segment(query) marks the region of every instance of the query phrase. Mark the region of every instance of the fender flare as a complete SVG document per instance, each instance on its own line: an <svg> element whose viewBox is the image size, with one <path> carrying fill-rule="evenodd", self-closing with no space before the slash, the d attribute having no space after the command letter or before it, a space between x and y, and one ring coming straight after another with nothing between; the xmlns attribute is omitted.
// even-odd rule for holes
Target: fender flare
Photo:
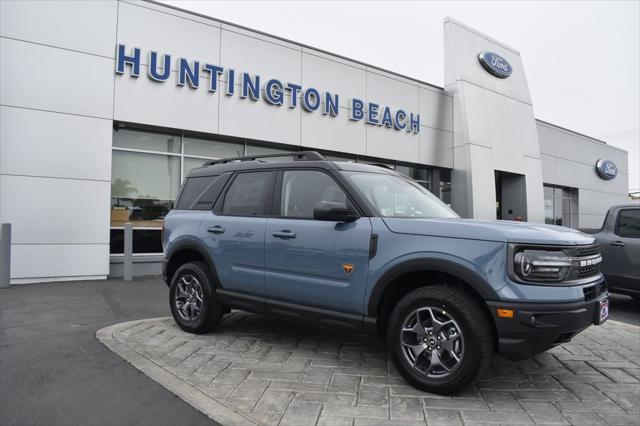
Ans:
<svg viewBox="0 0 640 426"><path fill-rule="evenodd" d="M207 246L200 240L194 238L184 237L177 240L172 243L170 248L165 255L165 259L168 264L171 260L172 256L183 250L189 250L194 251L201 255L207 265L215 286L217 288L222 288L222 286L217 273L217 269L213 260L209 254Z"/></svg>
<svg viewBox="0 0 640 426"><path fill-rule="evenodd" d="M405 261L392 267L381 276L375 284L370 294L367 306L367 316L375 318L378 316L378 310L382 302L383 296L394 280L405 274L413 272L425 271L445 273L459 279L469 285L486 300L499 300L498 295L490 284L476 272L461 264L453 261L439 258L424 258L422 259L414 259Z"/></svg>

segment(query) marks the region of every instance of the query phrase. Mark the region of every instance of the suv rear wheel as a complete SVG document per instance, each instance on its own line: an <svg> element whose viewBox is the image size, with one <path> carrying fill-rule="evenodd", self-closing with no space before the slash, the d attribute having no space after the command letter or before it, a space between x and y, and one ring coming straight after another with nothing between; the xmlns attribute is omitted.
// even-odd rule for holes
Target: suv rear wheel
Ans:
<svg viewBox="0 0 640 426"><path fill-rule="evenodd" d="M464 292L450 287L434 286L416 289L402 298L393 309L388 324L387 337L389 354L397 370L412 386L428 392L440 394L451 394L461 390L471 383L478 373L489 366L493 350L493 338L490 325L480 306Z"/></svg>
<svg viewBox="0 0 640 426"><path fill-rule="evenodd" d="M223 308L217 301L212 280L207 270L206 264L199 262L191 262L183 265L175 272L169 291L171 311L175 321L180 328L185 331L198 334L213 331L218 325L223 315Z"/></svg>

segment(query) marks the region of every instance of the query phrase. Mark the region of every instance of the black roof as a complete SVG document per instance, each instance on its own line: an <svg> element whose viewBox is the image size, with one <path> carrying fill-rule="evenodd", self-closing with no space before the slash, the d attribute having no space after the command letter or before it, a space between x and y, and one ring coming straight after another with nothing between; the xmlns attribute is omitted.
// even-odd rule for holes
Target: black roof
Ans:
<svg viewBox="0 0 640 426"><path fill-rule="evenodd" d="M236 157L217 160L207 162L202 167L194 168L188 173L187 177L213 176L222 174L228 172L251 170L265 170L287 168L297 168L302 167L321 168L331 170L358 171L394 174L397 172L382 166L372 165L367 164L324 160L321 154L314 151L304 151L298 152L252 156Z"/></svg>

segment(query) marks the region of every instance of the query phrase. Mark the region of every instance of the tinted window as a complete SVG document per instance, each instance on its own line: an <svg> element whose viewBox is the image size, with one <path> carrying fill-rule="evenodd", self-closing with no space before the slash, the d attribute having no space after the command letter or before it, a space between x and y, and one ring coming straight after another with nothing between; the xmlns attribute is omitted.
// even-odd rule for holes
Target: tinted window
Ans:
<svg viewBox="0 0 640 426"><path fill-rule="evenodd" d="M622 210L619 214L616 230L616 234L623 237L640 238L640 209L628 210Z"/></svg>
<svg viewBox="0 0 640 426"><path fill-rule="evenodd" d="M313 218L313 210L320 201L328 201L346 203L346 195L330 176L324 173L316 171L284 171L283 178L281 196L281 216L297 218Z"/></svg>
<svg viewBox="0 0 640 426"><path fill-rule="evenodd" d="M231 175L232 174L228 173L218 177L207 187L194 204L191 205L190 210L211 210L215 202L226 183Z"/></svg>
<svg viewBox="0 0 640 426"><path fill-rule="evenodd" d="M187 179L177 204L176 209L181 210L189 209L191 206L207 187L217 177L213 176L207 176L205 177L195 177Z"/></svg>
<svg viewBox="0 0 640 426"><path fill-rule="evenodd" d="M242 173L237 175L226 194L224 200L222 210L222 214L248 216L259 216L264 214L264 207L270 172L256 172L252 173Z"/></svg>

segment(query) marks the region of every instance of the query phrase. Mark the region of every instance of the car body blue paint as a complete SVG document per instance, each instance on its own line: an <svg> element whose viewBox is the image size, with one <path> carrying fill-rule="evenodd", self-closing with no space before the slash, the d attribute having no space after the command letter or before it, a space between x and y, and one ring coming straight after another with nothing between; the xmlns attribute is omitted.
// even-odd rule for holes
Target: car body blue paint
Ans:
<svg viewBox="0 0 640 426"><path fill-rule="evenodd" d="M583 288L603 280L601 274L586 284L573 286L548 284L530 285L512 281L508 273L508 248L511 243L553 246L571 246L594 244L594 238L575 230L556 226L506 221L483 221L457 218L435 219L364 217L353 222L345 223L273 217L245 217L216 215L213 211L173 210L165 218L164 248L166 253L185 239L198 241L198 247L205 247L221 286L226 290L281 302L363 317L376 316L371 307L381 301L380 285L391 273L413 263L428 262L429 268L440 270L438 265L448 265L442 270L470 283L486 301L560 303L584 300ZM396 174L376 167L352 164L344 166L343 170L359 170ZM376 255L369 259L371 234L378 235ZM297 235L294 239L279 238L272 234L286 230ZM209 227L222 226L224 233L210 233ZM353 269L348 274L343 267L349 263Z"/></svg>
<svg viewBox="0 0 640 426"><path fill-rule="evenodd" d="M372 228L370 218L363 217L353 222L341 223L302 219L272 218L267 221L266 242L266 285L269 298L290 303L300 303L304 301L309 306L350 314L361 315L369 267L369 245ZM296 238L286 239L274 237L273 233L288 231L296 234ZM345 271L345 264L351 264L351 272Z"/></svg>

